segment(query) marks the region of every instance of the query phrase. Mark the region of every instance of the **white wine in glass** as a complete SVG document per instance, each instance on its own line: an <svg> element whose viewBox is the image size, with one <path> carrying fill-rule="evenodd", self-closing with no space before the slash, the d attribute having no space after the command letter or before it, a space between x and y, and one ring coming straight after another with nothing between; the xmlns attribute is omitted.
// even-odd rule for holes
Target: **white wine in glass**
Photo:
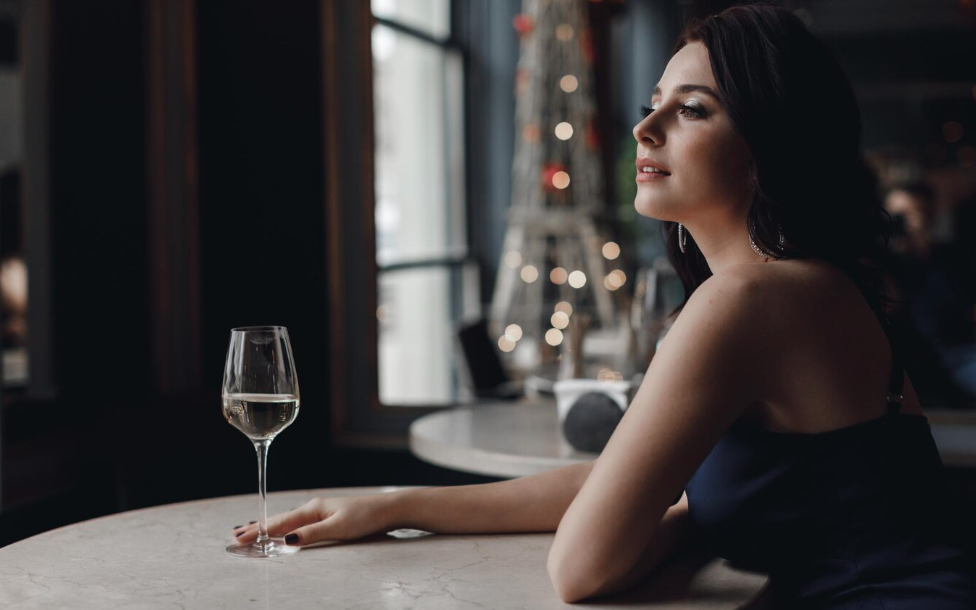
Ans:
<svg viewBox="0 0 976 610"><path fill-rule="evenodd" d="M231 545L226 549L229 554L247 557L270 557L295 553L299 548L285 545L281 539L271 539L267 532L266 481L267 454L272 440L293 422L299 411L299 389L287 328L279 326L232 328L225 366L222 391L222 409L225 419L251 440L257 453L260 503L259 528L258 538L250 545Z"/></svg>

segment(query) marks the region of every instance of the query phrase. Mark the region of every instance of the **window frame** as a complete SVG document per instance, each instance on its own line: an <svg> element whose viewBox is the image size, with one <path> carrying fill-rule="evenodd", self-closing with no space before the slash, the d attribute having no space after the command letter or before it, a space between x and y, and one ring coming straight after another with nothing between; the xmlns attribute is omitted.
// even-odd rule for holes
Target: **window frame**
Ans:
<svg viewBox="0 0 976 610"><path fill-rule="evenodd" d="M411 268L445 268L460 274L466 265L479 265L479 282L483 287L484 259L473 252L470 180L465 180L466 238L467 252L406 262L396 262L379 268L376 258L374 171L373 76L371 48L372 27L379 24L459 53L463 64L464 96L462 107L464 137L467 142L469 118L468 52L455 35L457 23L463 22L464 3L451 0L451 36L443 40L397 22L373 16L370 3L359 0L322 0L324 138L326 162L326 259L330 333L331 437L336 447L365 447L377 449L402 449L408 446L408 427L419 417L456 406L456 402L428 406L385 404L379 399L377 294L379 274ZM469 176L470 160L466 160L465 174Z"/></svg>

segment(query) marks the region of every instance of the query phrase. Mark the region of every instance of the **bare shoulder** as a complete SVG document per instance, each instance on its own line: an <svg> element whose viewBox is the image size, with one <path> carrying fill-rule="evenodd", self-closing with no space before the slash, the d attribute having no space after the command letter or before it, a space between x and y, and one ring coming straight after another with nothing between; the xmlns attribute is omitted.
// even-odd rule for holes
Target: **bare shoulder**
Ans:
<svg viewBox="0 0 976 610"><path fill-rule="evenodd" d="M767 295L769 305L765 310L765 321L755 329L766 337L767 351L761 362L766 374L762 401L747 412L760 424L777 431L821 432L869 419L882 413L890 376L891 348L880 322L857 286L845 272L825 261L814 259L795 259L766 264L742 265L728 270L731 274L745 277ZM903 412L920 413L917 398L906 374Z"/></svg>

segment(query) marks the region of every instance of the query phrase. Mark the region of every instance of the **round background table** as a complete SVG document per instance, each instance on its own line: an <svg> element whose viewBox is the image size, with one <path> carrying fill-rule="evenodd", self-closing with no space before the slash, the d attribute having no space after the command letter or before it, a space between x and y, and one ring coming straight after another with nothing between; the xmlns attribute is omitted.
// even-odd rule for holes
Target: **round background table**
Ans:
<svg viewBox="0 0 976 610"><path fill-rule="evenodd" d="M562 603L553 589L544 564L554 534L435 535L415 530L400 530L348 543L332 543L300 550L294 555L270 559L247 559L228 555L223 549L232 541L231 528L254 518L258 509L257 494L251 494L154 507L91 520L47 532L0 549L0 608L171 608L284 609L288 608L373 609L537 608L618 606L622 603L632 608L703 609L759 608L766 576L735 570L724 560L693 553L683 554L661 567L649 580L628 592L572 606ZM327 489L270 493L269 515L293 508L314 497L389 492L400 487Z"/></svg>
<svg viewBox="0 0 976 610"><path fill-rule="evenodd" d="M410 450L419 458L437 465L465 472L500 477L516 477L535 474L570 464L596 459L598 454L575 451L560 433L556 405L553 399L533 398L514 402L503 402L454 407L419 418L411 424L409 436ZM951 467L976 467L976 413L932 409L925 412L944 464Z"/></svg>
<svg viewBox="0 0 976 610"><path fill-rule="evenodd" d="M471 473L502 477L516 477L536 474L570 464L595 460L598 454L577 451L568 443L560 432L556 404L553 399L537 398L511 402L504 402L455 407L419 418L411 424L409 434L410 450L419 458L437 465Z"/></svg>

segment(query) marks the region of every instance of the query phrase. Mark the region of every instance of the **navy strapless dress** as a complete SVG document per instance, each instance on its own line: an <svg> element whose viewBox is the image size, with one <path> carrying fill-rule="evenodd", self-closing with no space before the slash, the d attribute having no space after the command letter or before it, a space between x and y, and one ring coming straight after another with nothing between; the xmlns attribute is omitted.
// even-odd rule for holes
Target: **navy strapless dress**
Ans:
<svg viewBox="0 0 976 610"><path fill-rule="evenodd" d="M976 550L970 533L976 514L947 477L927 419L922 415L899 413L903 371L895 350L887 413L879 418L819 434L773 432L739 421L733 424L686 485L691 519L715 553L741 568L769 574L773 605L776 609L871 610L976 610Z"/></svg>

